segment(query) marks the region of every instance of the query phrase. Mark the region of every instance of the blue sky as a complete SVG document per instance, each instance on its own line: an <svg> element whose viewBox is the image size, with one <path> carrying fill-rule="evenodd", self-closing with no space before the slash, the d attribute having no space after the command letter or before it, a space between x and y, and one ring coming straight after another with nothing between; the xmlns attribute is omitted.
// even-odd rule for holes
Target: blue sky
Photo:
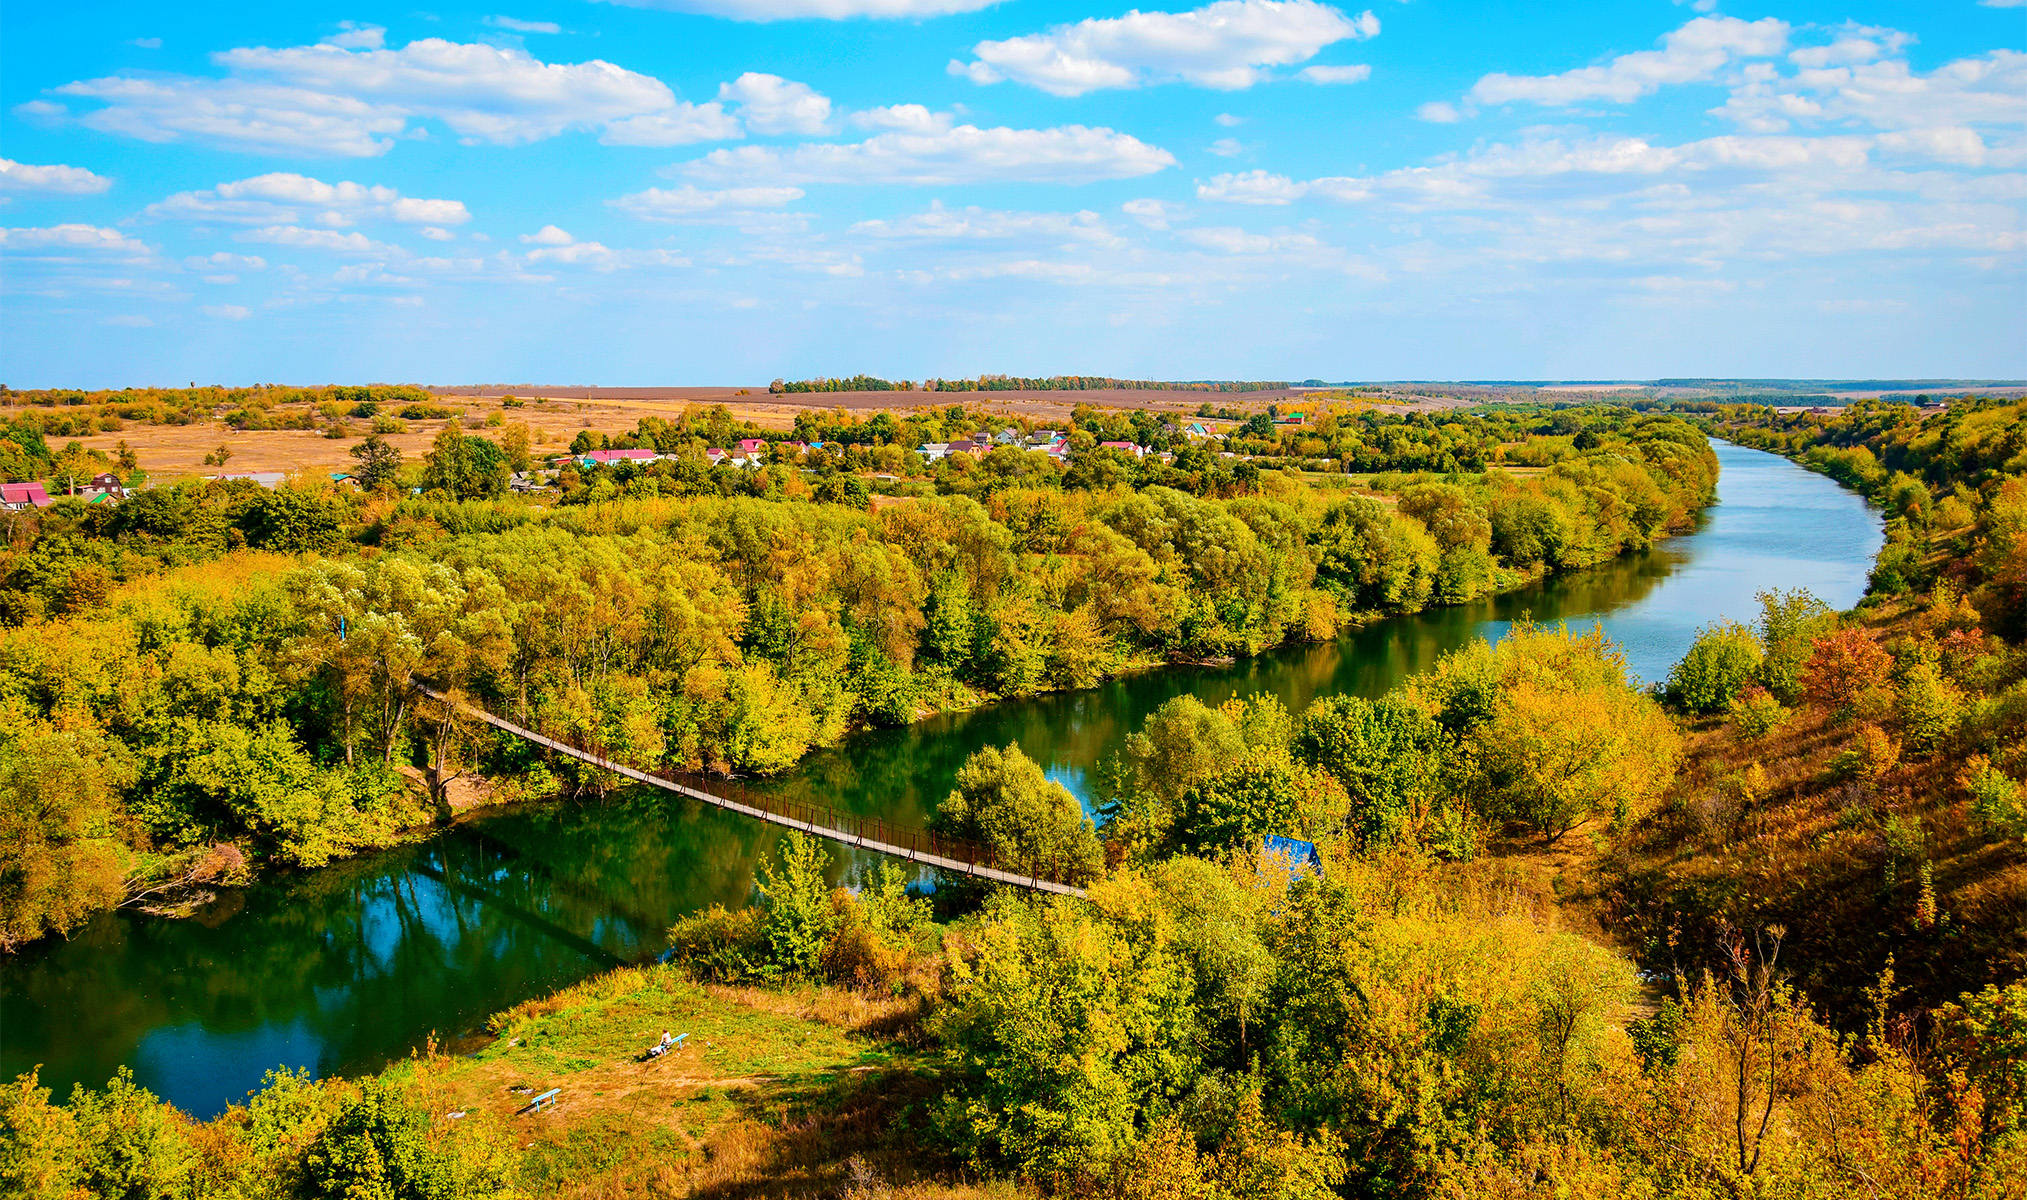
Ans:
<svg viewBox="0 0 2027 1200"><path fill-rule="evenodd" d="M1736 4L1422 0L1333 6L1309 0L1178 0L1141 10L1103 0L522 0L473 6L100 3L8 5L0 48L0 382L20 386L353 381L743 384L816 374L1102 373L1151 378L1633 378L1661 376L2027 376L2027 0Z"/></svg>

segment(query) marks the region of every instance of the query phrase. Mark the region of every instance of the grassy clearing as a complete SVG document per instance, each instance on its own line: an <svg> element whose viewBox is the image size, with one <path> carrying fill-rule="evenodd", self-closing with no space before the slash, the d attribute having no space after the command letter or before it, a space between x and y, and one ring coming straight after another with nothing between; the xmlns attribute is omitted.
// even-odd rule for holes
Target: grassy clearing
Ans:
<svg viewBox="0 0 2027 1200"><path fill-rule="evenodd" d="M777 991L701 984L674 967L623 968L501 1013L490 1022L496 1039L467 1057L425 1056L393 1069L416 1087L438 1122L508 1149L517 1183L532 1194L566 1196L837 1196L847 1191L924 1198L1016 1194L1007 1184L983 1189L947 1182L944 1163L907 1134L939 1087L934 1064L910 1049L921 1001L872 998L841 989L806 987ZM663 1031L690 1035L683 1047L654 1060L642 1057ZM523 1114L529 1099L553 1087L562 1089L552 1109Z"/></svg>

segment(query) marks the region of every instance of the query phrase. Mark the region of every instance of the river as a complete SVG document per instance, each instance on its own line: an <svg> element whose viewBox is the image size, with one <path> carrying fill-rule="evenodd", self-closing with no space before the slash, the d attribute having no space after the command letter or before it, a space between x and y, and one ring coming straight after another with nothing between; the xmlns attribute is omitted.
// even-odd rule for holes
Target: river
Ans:
<svg viewBox="0 0 2027 1200"><path fill-rule="evenodd" d="M672 919L712 903L744 904L757 862L778 840L773 828L668 794L629 792L602 803L542 803L496 812L460 824L423 843L226 893L190 920L165 920L132 913L102 914L68 939L39 945L0 964L0 1074L8 1079L41 1063L43 1083L66 1095L73 1082L100 1085L123 1063L144 1086L201 1118L245 1097L278 1064L325 1073L371 1070L435 1033L446 1039L473 1033L489 1013L660 949ZM1602 567L1485 601L1385 620L1323 644L1282 650L1232 665L1143 671L1096 688L935 717L901 730L862 733L810 758L771 788L903 822L922 822L966 756L982 745L1015 742L1082 798L1091 772L1156 705L1186 691L1214 704L1231 696L1272 691L1293 709L1338 691L1374 696L1474 637L1498 638L1516 618L1604 625L1643 680L1661 679L1704 624L1721 616L1750 621L1758 589L1805 587L1840 609L1856 603L1882 536L1879 518L1855 495L1774 455L1721 443L1719 500L1692 533ZM853 866L839 850L839 874Z"/></svg>

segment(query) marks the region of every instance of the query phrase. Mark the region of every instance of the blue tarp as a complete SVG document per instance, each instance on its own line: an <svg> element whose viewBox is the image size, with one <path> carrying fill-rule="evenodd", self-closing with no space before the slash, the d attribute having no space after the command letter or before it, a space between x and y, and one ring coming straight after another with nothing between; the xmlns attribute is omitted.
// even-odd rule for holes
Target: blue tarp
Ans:
<svg viewBox="0 0 2027 1200"><path fill-rule="evenodd" d="M1291 877L1298 877L1308 870L1313 868L1320 876L1322 868L1320 856L1314 843L1273 835L1263 838L1262 857L1271 857L1284 862Z"/></svg>

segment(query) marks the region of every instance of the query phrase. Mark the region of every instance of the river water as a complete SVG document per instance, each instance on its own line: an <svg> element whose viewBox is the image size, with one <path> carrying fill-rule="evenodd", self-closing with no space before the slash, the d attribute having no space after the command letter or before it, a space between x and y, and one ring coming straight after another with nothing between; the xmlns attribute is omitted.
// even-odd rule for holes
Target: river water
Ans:
<svg viewBox="0 0 2027 1200"><path fill-rule="evenodd" d="M370 1070L434 1034L447 1039L472 1032L491 1012L659 949L672 919L712 903L746 903L756 862L777 844L773 828L665 793L627 793L601 803L549 802L493 813L449 829L429 841L225 894L191 920L104 913L67 940L40 945L0 964L0 1079L42 1064L42 1081L63 1096L74 1081L99 1086L124 1063L144 1086L198 1116L212 1116L253 1089L278 1064L324 1073ZM1328 693L1376 695L1474 637L1499 638L1516 618L1604 625L1643 680L1661 679L1703 625L1721 616L1750 621L1758 589L1805 587L1839 609L1856 603L1881 540L1880 521L1855 494L1772 455L1720 443L1720 500L1693 533L1605 566L1482 602L1385 620L1323 644L1279 651L1223 668L1173 668L1134 674L1091 690L1018 701L852 737L767 786L847 809L920 824L968 755L982 745L1015 743L1082 798L1092 771L1159 703L1187 691L1213 704L1232 696L1271 691L1296 711ZM835 865L841 876L853 866L842 849Z"/></svg>

